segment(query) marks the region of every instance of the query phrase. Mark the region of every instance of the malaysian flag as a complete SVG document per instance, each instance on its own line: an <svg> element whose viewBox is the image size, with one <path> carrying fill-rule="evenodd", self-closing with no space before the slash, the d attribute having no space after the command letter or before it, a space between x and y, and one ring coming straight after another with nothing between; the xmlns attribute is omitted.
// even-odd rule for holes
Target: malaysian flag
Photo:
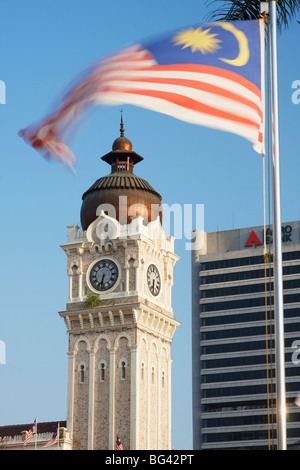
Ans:
<svg viewBox="0 0 300 470"><path fill-rule="evenodd" d="M117 435L116 444L116 449L119 450L124 450L120 439L119 435Z"/></svg>
<svg viewBox="0 0 300 470"><path fill-rule="evenodd" d="M58 431L54 432L52 437L51 440L50 440L42 447L48 447L58 442L58 432L60 431L56 430Z"/></svg>
<svg viewBox="0 0 300 470"><path fill-rule="evenodd" d="M109 105L126 104L138 106L159 112L187 122L237 134L249 140L257 152L264 154L264 19L250 21L214 22L182 28L153 41L136 43L101 60L85 71L72 88L63 98L61 103L54 113L38 124L20 131L20 135L31 145L47 158L54 156L66 165L72 167L76 162L75 157L64 141L71 124L92 104Z"/></svg>
<svg viewBox="0 0 300 470"><path fill-rule="evenodd" d="M36 433L37 425L37 420L36 418L30 429L27 433L26 438L24 440L24 447L28 442L29 440L32 435L32 434Z"/></svg>

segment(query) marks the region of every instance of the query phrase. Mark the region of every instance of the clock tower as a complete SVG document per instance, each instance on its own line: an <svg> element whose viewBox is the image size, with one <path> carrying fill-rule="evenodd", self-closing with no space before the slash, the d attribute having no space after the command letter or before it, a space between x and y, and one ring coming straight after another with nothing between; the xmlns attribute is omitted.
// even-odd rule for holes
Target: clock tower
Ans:
<svg viewBox="0 0 300 470"><path fill-rule="evenodd" d="M59 313L65 322L69 337L68 360L68 385L67 426L71 436L73 449L115 450L117 434L125 450L156 450L171 449L171 344L174 333L179 323L174 317L171 305L171 292L173 281L173 269L178 258L174 252L174 238L165 235L162 226L161 197L148 182L133 173L134 166L144 159L133 151L131 142L124 136L123 123L121 119L121 135L113 142L112 151L101 158L111 166L111 173L97 180L83 195L81 211L81 230L75 225L68 226L67 241L62 247L67 256L67 271L69 279L69 294L66 310Z"/></svg>

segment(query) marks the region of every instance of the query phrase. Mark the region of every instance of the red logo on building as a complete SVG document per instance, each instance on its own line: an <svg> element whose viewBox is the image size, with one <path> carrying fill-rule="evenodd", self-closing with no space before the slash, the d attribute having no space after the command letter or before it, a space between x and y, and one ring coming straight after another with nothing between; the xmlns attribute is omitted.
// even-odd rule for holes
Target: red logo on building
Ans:
<svg viewBox="0 0 300 470"><path fill-rule="evenodd" d="M245 247L258 246L262 245L262 244L258 237L254 231L252 231L245 245Z"/></svg>

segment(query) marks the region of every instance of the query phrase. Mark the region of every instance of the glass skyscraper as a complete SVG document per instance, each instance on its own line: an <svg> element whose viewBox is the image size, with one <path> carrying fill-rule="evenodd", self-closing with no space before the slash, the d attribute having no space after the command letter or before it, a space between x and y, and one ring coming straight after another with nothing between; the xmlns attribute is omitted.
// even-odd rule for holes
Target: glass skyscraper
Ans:
<svg viewBox="0 0 300 470"><path fill-rule="evenodd" d="M196 232L201 242L199 249L194 251L192 260L193 370L193 419L194 449L248 449L257 450L276 449L276 402L274 326L273 271L272 254L265 261L263 226L212 233ZM290 449L300 441L300 409L296 401L300 393L300 222L282 223L284 299L287 418L287 444ZM272 230L267 229L267 252L272 253Z"/></svg>

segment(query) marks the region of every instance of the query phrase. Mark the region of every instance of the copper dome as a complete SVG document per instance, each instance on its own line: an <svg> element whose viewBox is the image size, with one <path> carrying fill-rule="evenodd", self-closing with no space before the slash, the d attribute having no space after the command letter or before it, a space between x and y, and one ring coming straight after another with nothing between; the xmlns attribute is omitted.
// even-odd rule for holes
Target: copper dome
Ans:
<svg viewBox="0 0 300 470"><path fill-rule="evenodd" d="M113 151L123 151L123 150L127 151L131 151L132 149L132 144L129 139L128 139L124 136L119 136L114 142L112 148Z"/></svg>
<svg viewBox="0 0 300 470"><path fill-rule="evenodd" d="M121 119L121 136L114 141L111 152L100 158L111 165L111 172L109 175L99 178L95 182L82 196L83 201L81 209L81 225L83 230L86 230L91 223L100 215L99 206L103 205L104 212L107 207L112 208L116 218L121 224L130 223L132 216L139 215L143 217L145 224L159 217L162 223L161 202L161 196L152 187L147 181L133 174L133 166L143 160L141 156L132 151L132 144L124 135L123 123ZM107 215L111 215L110 210Z"/></svg>

